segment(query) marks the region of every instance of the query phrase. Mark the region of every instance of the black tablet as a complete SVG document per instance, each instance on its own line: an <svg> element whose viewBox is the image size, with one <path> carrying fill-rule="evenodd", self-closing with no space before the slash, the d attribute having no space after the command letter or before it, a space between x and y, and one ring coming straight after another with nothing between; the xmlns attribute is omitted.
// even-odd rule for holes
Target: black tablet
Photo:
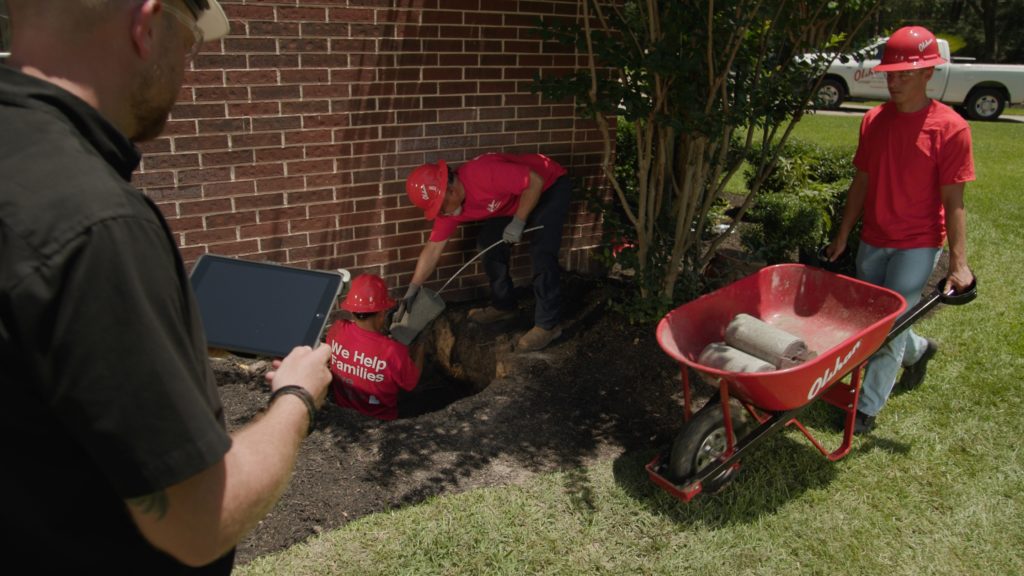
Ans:
<svg viewBox="0 0 1024 576"><path fill-rule="evenodd" d="M296 346L316 344L339 293L343 277L338 273L289 267L270 263L254 262L207 254L200 257L193 269L190 280L198 301L201 316L209 346L241 353L283 357Z"/></svg>

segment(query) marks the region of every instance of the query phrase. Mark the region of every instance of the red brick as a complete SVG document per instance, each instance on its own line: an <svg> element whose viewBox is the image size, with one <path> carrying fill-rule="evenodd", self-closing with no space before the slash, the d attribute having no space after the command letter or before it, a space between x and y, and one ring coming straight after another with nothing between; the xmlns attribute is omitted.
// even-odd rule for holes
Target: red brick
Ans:
<svg viewBox="0 0 1024 576"><path fill-rule="evenodd" d="M286 144L322 143L328 143L333 141L332 131L328 129L320 130L302 130L293 132L289 132L284 135Z"/></svg>
<svg viewBox="0 0 1024 576"><path fill-rule="evenodd" d="M246 196L240 196L233 198L234 205L236 210L242 210L256 208L278 207L284 205L284 195L280 193L263 193Z"/></svg>
<svg viewBox="0 0 1024 576"><path fill-rule="evenodd" d="M263 148L256 151L255 162L259 163L281 161L300 159L304 157L304 148L301 146L291 146L287 147ZM281 175L279 173L274 175Z"/></svg>
<svg viewBox="0 0 1024 576"><path fill-rule="evenodd" d="M290 229L293 233L298 232L308 232L326 230L331 230L337 228L337 223L335 215L315 218L290 220Z"/></svg>
<svg viewBox="0 0 1024 576"><path fill-rule="evenodd" d="M304 98L335 98L348 97L350 93L348 84L327 84L325 85L311 85L303 86L302 93Z"/></svg>
<svg viewBox="0 0 1024 576"><path fill-rule="evenodd" d="M279 162L273 163L262 162L246 165L240 165L235 167L235 174L237 178L251 178L259 180L271 177L284 175L284 164Z"/></svg>
<svg viewBox="0 0 1024 576"><path fill-rule="evenodd" d="M230 182L207 183L203 185L203 197L210 198L224 196L235 196L247 194L253 194L255 190L255 183L251 180L237 180Z"/></svg>
<svg viewBox="0 0 1024 576"><path fill-rule="evenodd" d="M400 139L415 138L424 136L424 126L417 124L401 124L403 125L385 126L381 126L381 137L387 139Z"/></svg>
<svg viewBox="0 0 1024 576"><path fill-rule="evenodd" d="M331 189L316 189L312 190L306 190L294 192L289 192L286 196L288 205L310 204L315 203L330 202L334 200L334 191Z"/></svg>
<svg viewBox="0 0 1024 576"><path fill-rule="evenodd" d="M479 65L479 56L476 54L440 54L438 58L437 66L444 67L466 67Z"/></svg>
<svg viewBox="0 0 1024 576"><path fill-rule="evenodd" d="M200 87L195 89L195 99L198 101L217 101L240 100L247 100L249 96L248 88L243 86L238 86L224 87L218 86L216 87Z"/></svg>
<svg viewBox="0 0 1024 576"><path fill-rule="evenodd" d="M240 239L264 238L268 238L281 235L287 232L287 222L275 222L243 226L239 227L239 235Z"/></svg>
<svg viewBox="0 0 1024 576"><path fill-rule="evenodd" d="M172 116L165 126L161 134L163 136L178 136L193 135L197 133L196 122L194 119L175 119L172 112Z"/></svg>
<svg viewBox="0 0 1024 576"><path fill-rule="evenodd" d="M282 137L280 133L258 133L256 134L235 134L231 135L231 146L236 149L241 148L276 146L280 146L282 141Z"/></svg>
<svg viewBox="0 0 1024 576"><path fill-rule="evenodd" d="M351 183L351 176L347 173L340 173L330 172L332 173L307 175L305 180L307 187L316 187L343 186Z"/></svg>
<svg viewBox="0 0 1024 576"><path fill-rule="evenodd" d="M288 251L289 262L295 262L308 260L318 258L322 258L334 255L334 246L330 245L318 245L292 249Z"/></svg>
<svg viewBox="0 0 1024 576"><path fill-rule="evenodd" d="M302 7L279 7L277 10L277 20L282 21L286 21L293 20L305 22L320 21L327 21L327 10L324 8Z"/></svg>
<svg viewBox="0 0 1024 576"><path fill-rule="evenodd" d="M172 168L193 168L199 166L199 154L153 154L144 157L143 164L143 169L147 171Z"/></svg>
<svg viewBox="0 0 1024 576"><path fill-rule="evenodd" d="M347 156L352 153L352 144L342 143L344 144L317 145L305 146L305 158L334 158Z"/></svg>
<svg viewBox="0 0 1024 576"><path fill-rule="evenodd" d="M308 213L310 217L315 217L333 215L343 215L350 214L352 210L351 202L343 201L334 202L319 204L312 204L308 206Z"/></svg>
<svg viewBox="0 0 1024 576"><path fill-rule="evenodd" d="M241 241L226 243L209 244L208 247L211 253L229 256L234 256L256 254L258 251L258 245L256 240Z"/></svg>
<svg viewBox="0 0 1024 576"><path fill-rule="evenodd" d="M178 218L166 217L167 222L172 231L179 234L192 231L204 230L203 218L198 216L186 217Z"/></svg>
<svg viewBox="0 0 1024 576"><path fill-rule="evenodd" d="M253 150L249 149L247 150L221 152L204 152L202 155L202 162L204 167L244 164L251 164L254 160Z"/></svg>
<svg viewBox="0 0 1024 576"><path fill-rule="evenodd" d="M222 229L195 231L184 234L186 244L207 244L215 242L233 241L237 239L237 228L222 228Z"/></svg>
<svg viewBox="0 0 1024 576"><path fill-rule="evenodd" d="M460 109L444 110L439 110L437 120L440 122L461 121L474 120L477 118L477 109L471 108L458 108Z"/></svg>
<svg viewBox="0 0 1024 576"><path fill-rule="evenodd" d="M162 137L146 142L138 143L138 148L144 155L166 153L171 152L171 139L166 137Z"/></svg>
<svg viewBox="0 0 1024 576"><path fill-rule="evenodd" d="M184 77L184 85L193 87L204 86L216 86L223 85L224 81L224 70L186 70Z"/></svg>
<svg viewBox="0 0 1024 576"><path fill-rule="evenodd" d="M377 154L390 154L394 153L397 145L395 141L391 140L382 140L378 141L371 141L359 142L352 144L352 155L355 156Z"/></svg>
<svg viewBox="0 0 1024 576"><path fill-rule="evenodd" d="M179 211L182 216L188 216L203 215L226 212L230 212L232 208L231 200L226 198L206 200L179 202Z"/></svg>
<svg viewBox="0 0 1024 576"><path fill-rule="evenodd" d="M281 107L282 113L286 115L297 115L324 114L330 112L330 102L326 100L309 100L303 101L282 102Z"/></svg>
<svg viewBox="0 0 1024 576"><path fill-rule="evenodd" d="M298 218L306 218L306 206L296 206L294 207L285 207L259 210L258 214L260 223L281 220L292 220Z"/></svg>
<svg viewBox="0 0 1024 576"><path fill-rule="evenodd" d="M325 83L329 81L329 70L325 69L316 69L304 68L306 69L286 70L280 70L280 78L282 83L292 84Z"/></svg>
<svg viewBox="0 0 1024 576"><path fill-rule="evenodd" d="M231 181L231 172L229 168L215 168L192 170L182 170L177 173L177 179L179 184L190 184L211 182L224 181Z"/></svg>
<svg viewBox="0 0 1024 576"><path fill-rule="evenodd" d="M308 236L305 234L288 235L286 230L281 229L275 237L260 239L260 246L262 250L275 250L302 247L308 245ZM286 225L282 222L277 224L280 226Z"/></svg>
<svg viewBox="0 0 1024 576"><path fill-rule="evenodd" d="M232 103L228 104L228 114L232 117L274 116L278 116L281 113L280 102L246 102L244 103Z"/></svg>
<svg viewBox="0 0 1024 576"><path fill-rule="evenodd" d="M319 115L302 116L302 127L305 129L312 129L328 127L344 127L350 125L350 119L348 114L317 114Z"/></svg>
<svg viewBox="0 0 1024 576"><path fill-rule="evenodd" d="M239 85L248 86L264 84L269 84L276 85L278 82L278 74L276 70L230 70L226 72L226 80L229 85Z"/></svg>
<svg viewBox="0 0 1024 576"><path fill-rule="evenodd" d="M263 38L229 37L224 39L224 51L234 54L260 52L277 52L277 42L272 38Z"/></svg>
<svg viewBox="0 0 1024 576"><path fill-rule="evenodd" d="M253 131L268 131L291 130L298 129L302 124L302 117L296 116L283 116L279 117L271 117L255 118L252 120L253 124Z"/></svg>
<svg viewBox="0 0 1024 576"><path fill-rule="evenodd" d="M197 56L192 65L195 70L220 70L245 68L246 64L246 60L244 55L226 55L207 52L201 52Z"/></svg>
<svg viewBox="0 0 1024 576"><path fill-rule="evenodd" d="M294 176L292 177L268 178L263 178L257 181L257 193L299 190L305 189L306 181L302 176Z"/></svg>
<svg viewBox="0 0 1024 576"><path fill-rule="evenodd" d="M249 63L249 67L253 69L276 69L278 70L290 68L297 68L299 65L299 55L295 54L256 54L248 57Z"/></svg>
<svg viewBox="0 0 1024 576"><path fill-rule="evenodd" d="M423 107L428 109L457 108L462 108L463 106L462 98L457 96L428 96L423 98Z"/></svg>
<svg viewBox="0 0 1024 576"><path fill-rule="evenodd" d="M161 171L159 172L153 172L139 173L135 174L132 180L132 184L140 188L145 188L155 186L167 186L175 184L174 173L169 171Z"/></svg>
<svg viewBox="0 0 1024 576"><path fill-rule="evenodd" d="M210 229L221 227L246 225L255 223L256 219L256 213L251 211L246 212L233 212L225 214L210 215L204 218L206 227Z"/></svg>
<svg viewBox="0 0 1024 576"><path fill-rule="evenodd" d="M335 168L335 163L333 159L319 159L315 160L293 161L287 163L286 168L287 174L290 176L304 174L312 174L333 172Z"/></svg>
<svg viewBox="0 0 1024 576"><path fill-rule="evenodd" d="M355 22L375 22L375 11L371 9L343 8L331 8L329 12L329 19L332 21Z"/></svg>
<svg viewBox="0 0 1024 576"><path fill-rule="evenodd" d="M252 21L247 23L250 36L265 36L269 37L300 36L300 24L288 22L284 23L276 22Z"/></svg>
<svg viewBox="0 0 1024 576"><path fill-rule="evenodd" d="M285 85L281 86L256 86L251 89L252 100L272 100L297 99L301 97L300 89L298 85Z"/></svg>
<svg viewBox="0 0 1024 576"><path fill-rule="evenodd" d="M207 119L198 121L198 132L205 134L223 132L238 132L247 131L250 126L250 122L248 118L227 118L225 119Z"/></svg>

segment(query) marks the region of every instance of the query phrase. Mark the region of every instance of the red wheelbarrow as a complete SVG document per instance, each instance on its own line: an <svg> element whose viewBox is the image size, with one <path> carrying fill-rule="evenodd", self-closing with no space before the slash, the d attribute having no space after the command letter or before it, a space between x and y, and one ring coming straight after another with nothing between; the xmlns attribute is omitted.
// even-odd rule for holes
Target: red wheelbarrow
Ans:
<svg viewBox="0 0 1024 576"><path fill-rule="evenodd" d="M873 353L940 302L963 305L976 297L976 285L958 295L938 291L900 317L907 304L897 292L848 277L798 263L766 267L754 274L683 305L668 313L657 326L657 339L662 349L680 363L684 396L684 424L669 453L661 453L645 466L652 482L684 502L703 492L714 493L726 485L739 470L741 455L776 430L793 425L830 461L838 460L850 451L863 366ZM706 345L721 340L730 321L743 312L802 339L818 356L804 363L784 370L752 373L728 372L700 364L697 360ZM832 451L827 450L795 417L819 398L845 411L842 445ZM691 408L690 369L717 385L719 393L694 415Z"/></svg>

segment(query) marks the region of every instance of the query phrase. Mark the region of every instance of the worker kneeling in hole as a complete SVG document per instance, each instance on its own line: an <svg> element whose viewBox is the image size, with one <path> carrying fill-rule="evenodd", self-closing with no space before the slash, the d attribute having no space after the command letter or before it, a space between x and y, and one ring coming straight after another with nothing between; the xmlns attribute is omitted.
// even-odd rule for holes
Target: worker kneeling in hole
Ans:
<svg viewBox="0 0 1024 576"><path fill-rule="evenodd" d="M531 233L530 246L536 304L533 328L517 341L517 351L533 351L543 349L562 334L559 325L561 309L560 274L558 259L563 226L571 200L572 184L565 169L552 159L540 154L508 154L488 153L473 159L456 169L449 168L443 160L418 167L407 177L406 192L412 203L422 210L426 219L433 222L431 234L420 255L400 312L410 310L421 287L434 273L447 241L461 223L483 221L478 243L484 251L484 268L489 278L492 291L492 306L470 310L468 319L479 324L489 324L514 318L517 310L509 263L510 245L520 242L527 227L541 228Z"/></svg>
<svg viewBox="0 0 1024 576"><path fill-rule="evenodd" d="M384 420L393 420L399 416L400 392L414 390L419 382L424 354L422 342L416 342L413 346L414 357L410 356L409 347L386 336L389 312L397 305L389 296L386 284L379 276L363 274L354 280L341 308L353 314L355 321L341 320L333 324L327 334L327 343L331 349L330 369L332 373L331 396L335 404Z"/></svg>

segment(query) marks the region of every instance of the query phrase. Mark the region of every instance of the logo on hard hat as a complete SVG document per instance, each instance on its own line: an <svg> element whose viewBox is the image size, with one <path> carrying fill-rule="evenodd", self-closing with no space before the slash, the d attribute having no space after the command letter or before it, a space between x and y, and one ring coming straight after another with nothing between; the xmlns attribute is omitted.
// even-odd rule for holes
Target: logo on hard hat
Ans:
<svg viewBox="0 0 1024 576"><path fill-rule="evenodd" d="M421 187L421 191L422 199L427 202L430 198L425 184L421 184L420 189Z"/></svg>
<svg viewBox="0 0 1024 576"><path fill-rule="evenodd" d="M934 38L930 38L918 44L918 49L922 52L929 46L934 42Z"/></svg>

